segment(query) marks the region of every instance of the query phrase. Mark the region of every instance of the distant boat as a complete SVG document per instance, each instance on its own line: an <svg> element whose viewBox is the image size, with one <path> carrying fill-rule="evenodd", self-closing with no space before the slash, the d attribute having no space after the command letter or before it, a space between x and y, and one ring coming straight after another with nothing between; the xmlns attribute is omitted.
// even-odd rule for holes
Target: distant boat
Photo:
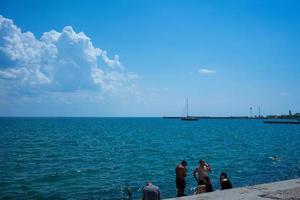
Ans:
<svg viewBox="0 0 300 200"><path fill-rule="evenodd" d="M182 117L179 119L189 121L195 121L200 119L198 117L190 116L189 115L189 110L188 101L188 97L187 99L186 105L187 107L187 111L186 109L187 112L185 117Z"/></svg>

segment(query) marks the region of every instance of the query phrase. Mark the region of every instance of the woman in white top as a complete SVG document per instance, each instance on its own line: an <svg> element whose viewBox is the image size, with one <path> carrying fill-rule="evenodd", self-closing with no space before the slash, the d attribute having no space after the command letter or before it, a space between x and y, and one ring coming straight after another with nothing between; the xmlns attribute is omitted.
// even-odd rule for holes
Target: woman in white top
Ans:
<svg viewBox="0 0 300 200"><path fill-rule="evenodd" d="M193 175L196 180L199 186L200 185L201 185L205 183L205 177L208 177L208 173L210 173L212 171L210 166L206 163L205 162L204 160L200 160L199 163L199 164L196 168L193 173Z"/></svg>

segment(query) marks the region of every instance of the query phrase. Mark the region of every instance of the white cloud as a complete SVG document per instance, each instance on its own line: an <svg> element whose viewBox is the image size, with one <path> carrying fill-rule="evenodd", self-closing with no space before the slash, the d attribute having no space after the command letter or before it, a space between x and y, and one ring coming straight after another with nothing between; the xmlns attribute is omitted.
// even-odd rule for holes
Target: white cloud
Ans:
<svg viewBox="0 0 300 200"><path fill-rule="evenodd" d="M121 63L119 60L119 56L117 55L115 55L113 59L111 59L107 56L107 52L106 51L102 51L101 55L103 59L103 60L109 67L114 68L124 69L123 65Z"/></svg>
<svg viewBox="0 0 300 200"><path fill-rule="evenodd" d="M40 39L35 38L34 34L30 32L23 32L14 24L12 20L5 18L0 15L0 90L5 90L9 91L14 89L23 92L33 91L54 92L68 92L73 93L77 91L101 91L108 92L112 90L119 90L122 88L131 87L129 81L138 77L138 75L132 72L126 73L118 55L114 55L112 59L108 57L108 52L94 46L90 38L84 32L76 33L71 26L67 26L60 32L53 30L44 33Z"/></svg>
<svg viewBox="0 0 300 200"><path fill-rule="evenodd" d="M217 71L213 70L202 68L203 69L199 69L198 72L198 73L203 74L215 74L216 72Z"/></svg>
<svg viewBox="0 0 300 200"><path fill-rule="evenodd" d="M134 72L128 72L127 76L129 80L138 79L139 77L139 75Z"/></svg>

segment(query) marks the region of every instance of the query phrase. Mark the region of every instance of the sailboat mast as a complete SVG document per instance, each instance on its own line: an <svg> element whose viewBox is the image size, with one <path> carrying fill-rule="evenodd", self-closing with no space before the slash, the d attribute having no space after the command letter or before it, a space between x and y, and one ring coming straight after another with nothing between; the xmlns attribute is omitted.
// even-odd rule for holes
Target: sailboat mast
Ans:
<svg viewBox="0 0 300 200"><path fill-rule="evenodd" d="M188 111L188 97L187 100L187 118L189 116Z"/></svg>

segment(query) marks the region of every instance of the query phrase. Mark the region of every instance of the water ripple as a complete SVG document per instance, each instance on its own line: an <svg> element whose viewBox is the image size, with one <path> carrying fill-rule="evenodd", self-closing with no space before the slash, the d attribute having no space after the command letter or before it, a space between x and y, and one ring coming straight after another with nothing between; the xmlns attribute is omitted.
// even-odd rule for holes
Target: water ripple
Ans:
<svg viewBox="0 0 300 200"><path fill-rule="evenodd" d="M127 194L126 189L131 189L134 199L141 198L141 188L145 185L146 181L151 180L160 187L163 198L174 197L176 193L175 186L174 168L179 161L185 158L188 162L187 193L191 194L196 184L192 176L192 172L200 159L205 159L214 168L211 177L214 189L218 189L218 177L221 171L227 171L230 176L235 187L299 177L300 173L300 126L275 126L265 124L258 120L201 120L191 123L178 120L167 120L156 118L0 118L0 199L126 199Z"/></svg>

